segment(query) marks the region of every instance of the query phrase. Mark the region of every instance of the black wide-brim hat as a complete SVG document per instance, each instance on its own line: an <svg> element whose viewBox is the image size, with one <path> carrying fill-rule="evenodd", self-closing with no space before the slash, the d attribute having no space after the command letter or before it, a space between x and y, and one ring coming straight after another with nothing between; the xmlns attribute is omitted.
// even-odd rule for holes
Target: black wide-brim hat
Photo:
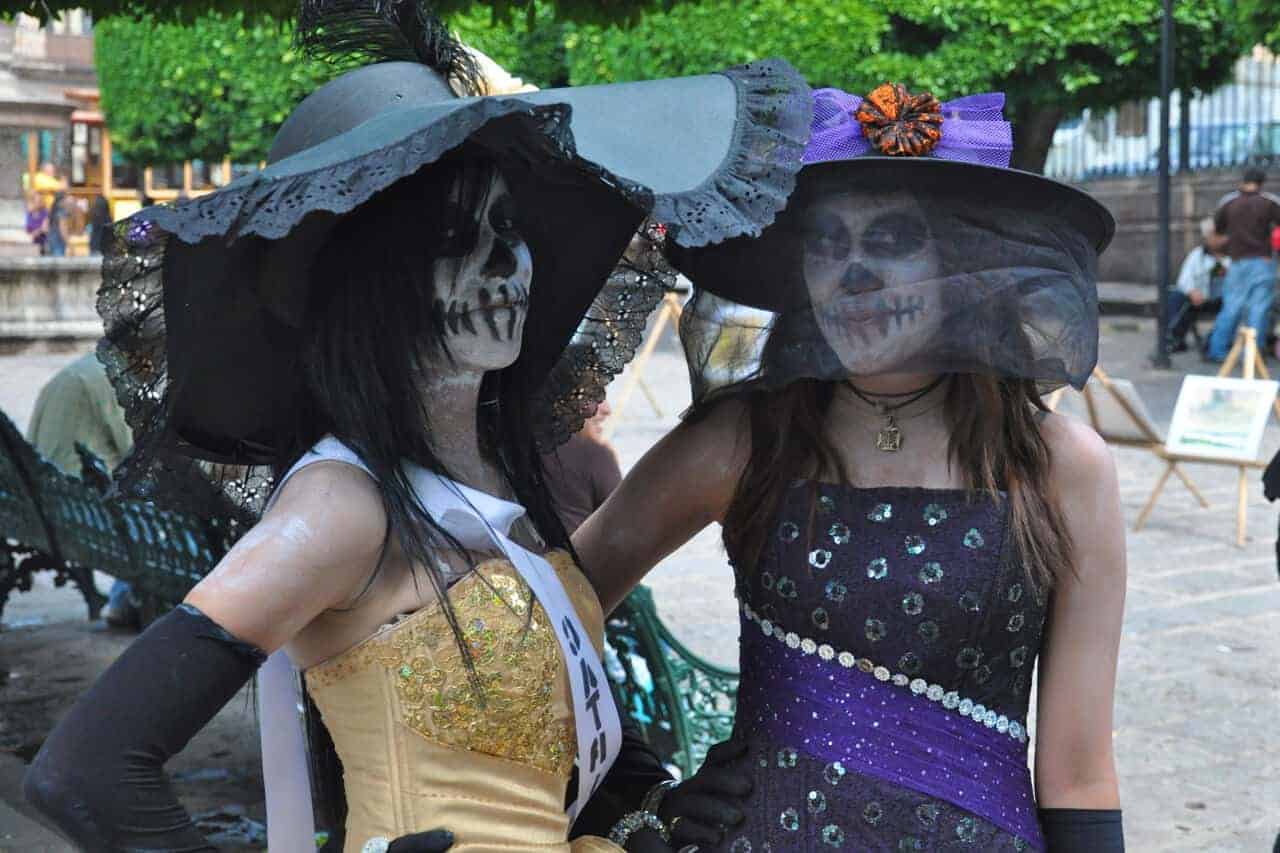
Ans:
<svg viewBox="0 0 1280 853"><path fill-rule="evenodd" d="M1000 218L1021 213L1079 235L1081 244L1099 256L1113 239L1117 223L1109 210L1092 196L1078 188L1032 172L977 163L948 161L934 158L866 155L851 159L806 164L800 172L790 204L758 238L748 235L702 246L674 245L669 253L674 265L700 288L739 304L779 313L803 306L806 293L778 271L796 269L802 245L799 236L807 202L816 196L824 184L839 182L853 189L879 188L887 192L904 191L927 197L971 202L974 210L996 227Z"/></svg>
<svg viewBox="0 0 1280 853"><path fill-rule="evenodd" d="M135 433L204 460L240 465L276 463L277 426L287 417L301 379L298 325L305 305L309 263L336 221L380 192L465 145L494 158L507 177L533 261L533 283L521 354L513 367L534 390L552 371L645 216L665 224L670 242L693 247L760 232L786 204L799 167L811 117L810 91L798 73L782 60L769 60L698 77L522 93L517 96L454 97L439 73L413 62L381 62L349 72L317 90L298 107L278 133L268 166L211 194L179 204L149 208L118 224L107 249L99 308L107 326L100 350ZM629 316L589 318L596 325L643 323L646 310L631 304Z"/></svg>
<svg viewBox="0 0 1280 853"><path fill-rule="evenodd" d="M1080 189L1008 165L1013 146L1011 125L1003 119L1003 94L971 95L945 103L889 82L863 98L832 88L813 91L814 115L803 167L788 206L759 237L744 236L705 246L672 246L671 262L695 284L695 297L682 316L682 333L696 404L727 393L779 388L799 379L841 380L886 373L965 372L1036 381L1041 387L1082 386L1096 365L1098 342L1097 259L1115 234L1115 219L1103 205ZM856 200L820 210L822 202L846 195ZM807 280L805 264L814 263L814 281ZM838 236L831 244L824 228Z"/></svg>

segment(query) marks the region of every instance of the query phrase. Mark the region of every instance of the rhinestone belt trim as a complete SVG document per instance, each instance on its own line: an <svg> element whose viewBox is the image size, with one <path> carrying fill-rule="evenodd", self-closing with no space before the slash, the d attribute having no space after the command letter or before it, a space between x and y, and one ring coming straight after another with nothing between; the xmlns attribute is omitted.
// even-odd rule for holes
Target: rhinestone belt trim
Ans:
<svg viewBox="0 0 1280 853"><path fill-rule="evenodd" d="M891 682L896 686L908 688L914 695L923 695L948 710L956 711L974 722L1008 736L1021 743L1026 743L1028 739L1025 725L960 695L955 691L947 691L941 685L928 683L922 678L912 678L902 673L893 673L889 669L866 658L860 658L847 651L838 651L830 645L784 630L781 626L759 616L744 602L741 606L746 619L757 624L765 636L774 638L793 650L798 649L806 655L816 655L824 661L836 661L845 668L856 668L882 682Z"/></svg>

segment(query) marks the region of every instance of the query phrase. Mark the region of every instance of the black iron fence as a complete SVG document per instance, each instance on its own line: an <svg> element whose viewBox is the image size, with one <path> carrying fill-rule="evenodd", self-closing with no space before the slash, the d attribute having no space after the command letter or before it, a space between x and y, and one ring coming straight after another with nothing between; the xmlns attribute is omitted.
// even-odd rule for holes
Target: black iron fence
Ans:
<svg viewBox="0 0 1280 853"><path fill-rule="evenodd" d="M1178 171L1236 167L1251 163L1280 167L1280 58L1260 48L1237 62L1232 81L1210 94L1187 97L1175 89L1172 101L1171 166ZM1074 181L1153 174L1157 171L1160 151L1159 101L1153 98L1105 111L1088 111L1059 125L1046 163L1045 174L1063 180Z"/></svg>

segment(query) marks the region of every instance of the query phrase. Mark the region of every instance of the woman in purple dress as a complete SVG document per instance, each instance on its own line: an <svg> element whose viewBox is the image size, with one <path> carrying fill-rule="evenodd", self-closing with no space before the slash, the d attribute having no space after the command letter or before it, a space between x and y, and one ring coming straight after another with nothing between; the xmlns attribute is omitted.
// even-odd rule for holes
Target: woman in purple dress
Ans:
<svg viewBox="0 0 1280 853"><path fill-rule="evenodd" d="M713 520L722 523L741 608L741 680L735 737L748 747L738 766L753 785L739 821L717 837L674 819L673 840L736 853L826 850L1114 851L1124 847L1111 737L1114 682L1125 586L1123 523L1113 462L1102 440L1083 424L1048 412L1039 396L1048 388L1086 381L1097 357L1096 261L1115 225L1103 207L1076 189L1007 167L1012 138L997 94L944 103L886 84L862 99L832 89L814 92L813 133L794 197L763 236L680 253L674 260L697 286L681 327L694 387L692 415L648 454L573 540L607 607L667 554ZM1028 719L1031 687L1039 667L1035 724ZM1027 752L1035 736L1034 784Z"/></svg>

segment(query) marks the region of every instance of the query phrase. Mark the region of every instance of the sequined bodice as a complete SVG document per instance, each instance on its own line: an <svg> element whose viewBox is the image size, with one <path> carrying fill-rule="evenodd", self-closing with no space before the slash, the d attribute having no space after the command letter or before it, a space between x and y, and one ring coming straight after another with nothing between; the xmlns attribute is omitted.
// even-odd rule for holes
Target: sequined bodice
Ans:
<svg viewBox="0 0 1280 853"><path fill-rule="evenodd" d="M1026 755L1025 719L1033 670L1046 614L1022 568L1010 556L1006 504L960 491L905 488L862 489L806 482L789 489L773 524L755 577L739 579L742 612L741 669L736 734L750 745L740 769L755 780L746 823L728 834L719 849L740 853L824 850L946 850L1021 851L1041 843Z"/></svg>
<svg viewBox="0 0 1280 853"><path fill-rule="evenodd" d="M342 760L349 811L346 850L357 851L371 838L397 836L445 825L456 834L455 850L617 851L617 847L597 838L568 843L565 798L577 747L568 675L552 625L514 567L503 559L482 564L451 587L448 594L475 668L470 675L441 608L434 603L386 627L348 651L305 672L306 683ZM597 649L602 644L603 618L593 589L565 552L547 554Z"/></svg>
<svg viewBox="0 0 1280 853"><path fill-rule="evenodd" d="M851 489L833 485L805 483L789 490L746 603L759 615L796 634L849 653L910 682L918 678L1012 719L1025 719L1032 671L1046 614L1022 568L1009 558L1005 506L981 497L972 501L961 491L902 488Z"/></svg>

